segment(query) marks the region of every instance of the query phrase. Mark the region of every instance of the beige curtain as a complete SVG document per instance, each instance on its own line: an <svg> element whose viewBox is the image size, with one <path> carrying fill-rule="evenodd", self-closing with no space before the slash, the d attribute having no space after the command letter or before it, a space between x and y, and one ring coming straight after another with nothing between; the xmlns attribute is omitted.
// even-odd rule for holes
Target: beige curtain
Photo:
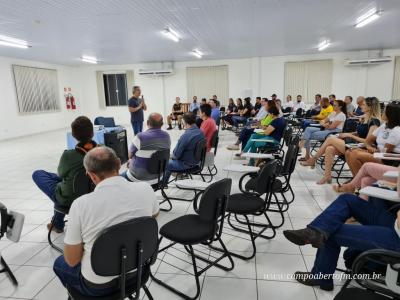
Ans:
<svg viewBox="0 0 400 300"><path fill-rule="evenodd" d="M392 95L392 99L400 99L400 56L397 56L395 59L395 64L394 77Z"/></svg>
<svg viewBox="0 0 400 300"><path fill-rule="evenodd" d="M332 60L314 60L316 61L293 62L285 62L285 96L291 94L293 99L299 94L303 96L303 100L307 103L313 103L315 94L319 93L323 96L327 96L331 93L333 65Z"/></svg>
<svg viewBox="0 0 400 300"><path fill-rule="evenodd" d="M106 108L105 97L104 90L103 71L96 71L97 92L98 96L99 106L99 108L104 109Z"/></svg>
<svg viewBox="0 0 400 300"><path fill-rule="evenodd" d="M228 65L223 65L221 66L193 67L187 67L186 71L187 77L187 95L189 102L193 96L197 96L198 99L205 98L209 99L215 94L218 98L222 105L226 105L229 95L229 90Z"/></svg>
<svg viewBox="0 0 400 300"><path fill-rule="evenodd" d="M127 88L128 95L130 95L132 91L132 89L134 85L134 71L132 70L127 70L126 72Z"/></svg>

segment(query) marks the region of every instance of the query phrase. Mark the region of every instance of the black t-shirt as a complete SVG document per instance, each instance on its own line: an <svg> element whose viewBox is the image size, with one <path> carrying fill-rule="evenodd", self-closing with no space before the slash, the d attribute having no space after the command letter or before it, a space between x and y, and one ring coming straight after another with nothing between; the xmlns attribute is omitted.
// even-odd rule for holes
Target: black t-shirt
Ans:
<svg viewBox="0 0 400 300"><path fill-rule="evenodd" d="M244 106L243 105L239 105L238 107L237 105L235 112L239 112L237 111L242 110L244 109Z"/></svg>
<svg viewBox="0 0 400 300"><path fill-rule="evenodd" d="M182 104L180 103L175 103L173 106L173 112L175 115L180 114L182 114L181 110ZM177 111L179 112L176 112Z"/></svg>
<svg viewBox="0 0 400 300"><path fill-rule="evenodd" d="M228 110L231 112L236 112L237 110L237 106L234 104L230 104L232 105L228 105Z"/></svg>
<svg viewBox="0 0 400 300"><path fill-rule="evenodd" d="M131 122L143 122L144 120L144 114L143 109L140 109L135 112L131 112ZM134 108L138 107L142 101L142 99L134 97L131 97L128 102L128 106Z"/></svg>
<svg viewBox="0 0 400 300"><path fill-rule="evenodd" d="M256 103L254 106L254 110L258 111L261 107L261 103Z"/></svg>
<svg viewBox="0 0 400 300"><path fill-rule="evenodd" d="M247 109L246 113L242 115L245 117L249 117L251 116L251 112L253 108L251 104L246 104L244 107L244 109Z"/></svg>

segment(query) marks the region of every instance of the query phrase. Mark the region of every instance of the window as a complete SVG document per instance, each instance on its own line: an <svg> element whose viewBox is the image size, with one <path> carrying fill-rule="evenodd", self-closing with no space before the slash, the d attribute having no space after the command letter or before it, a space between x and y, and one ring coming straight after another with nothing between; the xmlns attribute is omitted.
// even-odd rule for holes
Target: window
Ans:
<svg viewBox="0 0 400 300"><path fill-rule="evenodd" d="M332 60L314 60L316 61L293 62L285 62L285 95L292 95L292 100L299 94L303 96L303 100L307 103L313 103L315 94L321 93L320 94L326 97L331 93L332 79Z"/></svg>
<svg viewBox="0 0 400 300"><path fill-rule="evenodd" d="M229 95L229 91L228 70L228 66L225 65L221 66L197 67L187 67L186 71L187 75L187 88L188 98L190 102L193 96L197 96L198 99L205 98L209 99L213 94L217 95L218 99L222 104L226 104Z"/></svg>
<svg viewBox="0 0 400 300"><path fill-rule="evenodd" d="M127 83L126 74L103 74L103 79L105 99L106 106L126 106L128 98Z"/></svg>
<svg viewBox="0 0 400 300"><path fill-rule="evenodd" d="M19 112L25 114L55 111L60 110L58 83L57 70L14 65L12 66L15 85Z"/></svg>
<svg viewBox="0 0 400 300"><path fill-rule="evenodd" d="M400 99L400 56L397 56L395 60L394 80L393 83L392 99Z"/></svg>

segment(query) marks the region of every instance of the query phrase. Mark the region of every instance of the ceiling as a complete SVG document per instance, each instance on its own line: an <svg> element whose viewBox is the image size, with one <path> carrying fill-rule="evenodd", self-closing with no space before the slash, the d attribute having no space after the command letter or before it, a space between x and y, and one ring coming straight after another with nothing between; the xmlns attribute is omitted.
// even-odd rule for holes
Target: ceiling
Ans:
<svg viewBox="0 0 400 300"><path fill-rule="evenodd" d="M198 60L189 53L196 47L205 53L204 59L219 59L297 54L318 53L317 46L323 39L329 39L333 44L324 52L334 52L351 50L393 48L400 47L400 0L394 0L198 0L0 0L0 35L6 35L28 41L32 48L22 49L0 47L0 56L8 56L70 65L81 64L80 57L84 55L96 56L104 64L115 64L162 61L177 61ZM374 7L383 10L382 18L360 29L354 28L355 20L364 13ZM182 39L176 43L164 37L160 31L167 26L178 32Z"/></svg>

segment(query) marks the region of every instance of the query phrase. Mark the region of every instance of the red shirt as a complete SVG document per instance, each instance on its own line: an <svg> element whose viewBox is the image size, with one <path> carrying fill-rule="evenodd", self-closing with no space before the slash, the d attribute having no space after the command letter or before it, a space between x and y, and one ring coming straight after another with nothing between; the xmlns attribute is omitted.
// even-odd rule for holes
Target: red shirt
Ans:
<svg viewBox="0 0 400 300"><path fill-rule="evenodd" d="M207 151L208 153L211 149L212 136L216 130L216 124L213 118L210 117L205 120L202 123L200 128L204 135L205 135L207 142Z"/></svg>

